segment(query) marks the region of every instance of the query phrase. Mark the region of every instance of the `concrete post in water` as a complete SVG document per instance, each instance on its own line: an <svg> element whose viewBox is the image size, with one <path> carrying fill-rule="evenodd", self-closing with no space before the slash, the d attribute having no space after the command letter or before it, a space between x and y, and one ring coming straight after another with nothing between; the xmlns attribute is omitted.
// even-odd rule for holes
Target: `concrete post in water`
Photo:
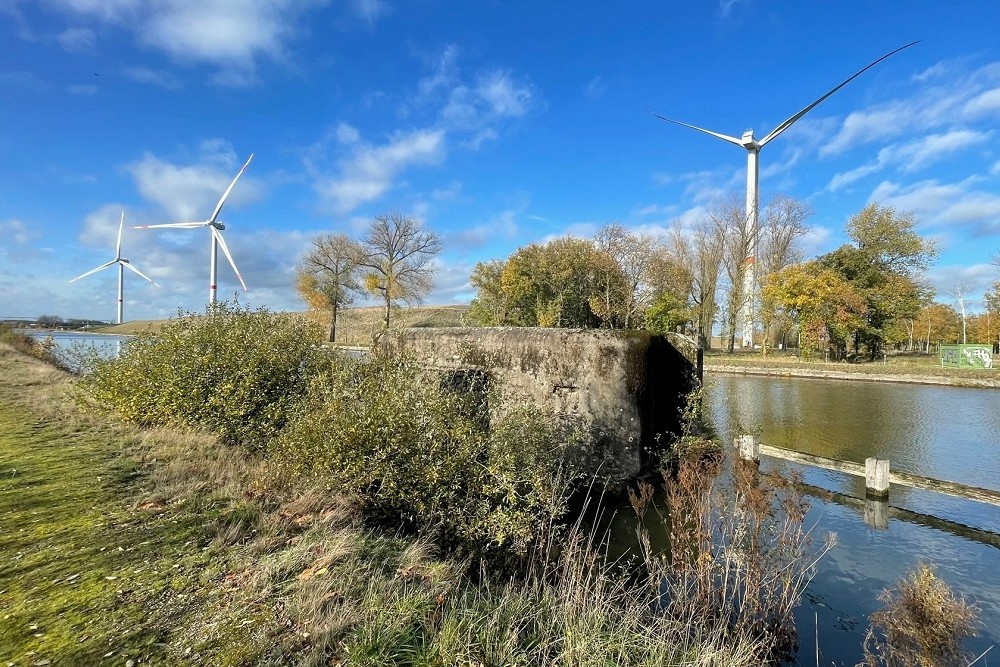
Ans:
<svg viewBox="0 0 1000 667"><path fill-rule="evenodd" d="M868 497L865 501L864 517L866 525L879 530L883 530L888 528L888 500Z"/></svg>
<svg viewBox="0 0 1000 667"><path fill-rule="evenodd" d="M734 444L740 455L743 460L758 462L759 460L759 454L760 444L758 439L753 435L744 434L736 437Z"/></svg>
<svg viewBox="0 0 1000 667"><path fill-rule="evenodd" d="M874 498L888 498L889 492L889 475L890 461L871 457L866 459L865 466L866 494Z"/></svg>

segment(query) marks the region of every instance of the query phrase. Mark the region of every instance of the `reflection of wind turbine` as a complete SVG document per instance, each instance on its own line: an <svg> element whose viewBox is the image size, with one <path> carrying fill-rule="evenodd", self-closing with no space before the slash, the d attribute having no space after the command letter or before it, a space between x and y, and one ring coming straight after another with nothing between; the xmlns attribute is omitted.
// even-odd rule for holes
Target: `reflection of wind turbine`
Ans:
<svg viewBox="0 0 1000 667"><path fill-rule="evenodd" d="M913 42L887 53L866 66L782 123L762 139L758 141L754 136L752 129L748 130L739 138L717 133L709 130L654 114L659 119L705 133L746 149L748 154L745 233L750 242L750 251L745 261L743 280L744 300L737 320L743 325L743 347L753 346L753 317L751 305L755 281L755 266L757 225L759 204L758 197L758 185L759 175L758 154L763 147L786 130L800 118L851 81L875 65L902 50L919 42Z"/></svg>
<svg viewBox="0 0 1000 667"><path fill-rule="evenodd" d="M121 217L116 246L116 258L106 263L68 281L70 283L85 277L91 275L116 264L118 265L118 284L117 307L117 316L116 323L121 324L123 320L123 295L124 269L127 268L151 283L158 286L154 281L145 275L131 264L127 258L123 258L121 254L122 238L124 219L124 211L122 210Z"/></svg>
<svg viewBox="0 0 1000 667"><path fill-rule="evenodd" d="M217 285L217 264L218 248L220 247L228 260L245 291L247 291L246 285L237 267L222 235L221 231L225 229L225 225L217 221L220 212L227 198L253 157L252 153L246 162L234 178L219 200L211 217L205 221L147 225L136 227L138 229L167 228L189 228L208 227L211 232L210 271L210 284L209 303L213 305L216 301Z"/></svg>

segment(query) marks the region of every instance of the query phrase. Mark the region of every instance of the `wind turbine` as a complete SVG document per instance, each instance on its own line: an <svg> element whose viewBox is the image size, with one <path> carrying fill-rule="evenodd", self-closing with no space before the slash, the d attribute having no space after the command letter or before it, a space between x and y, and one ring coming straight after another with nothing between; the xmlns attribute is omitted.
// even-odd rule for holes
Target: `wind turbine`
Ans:
<svg viewBox="0 0 1000 667"><path fill-rule="evenodd" d="M121 324L123 320L123 295L124 269L127 268L148 281L154 285L159 286L158 284L133 266L127 258L123 258L121 254L122 238L124 219L124 210L122 210L121 217L116 246L116 255L115 259L108 262L68 281L70 283L85 277L91 275L116 264L118 265L117 319L116 323Z"/></svg>
<svg viewBox="0 0 1000 667"><path fill-rule="evenodd" d="M755 283L755 262L757 243L757 227L759 208L758 188L759 174L759 152L764 146L777 137L808 112L860 75L880 62L905 49L920 42L916 41L891 51L870 63L779 125L762 139L756 140L752 129L747 130L740 139L651 113L656 118L708 134L746 149L748 155L747 170L745 233L750 242L750 252L745 260L743 279L744 300L737 318L743 327L742 347L753 347L753 315L751 307Z"/></svg>
<svg viewBox="0 0 1000 667"><path fill-rule="evenodd" d="M217 266L218 248L220 247L232 267L244 290L249 291L237 267L221 233L225 228L224 224L217 221L220 212L227 198L253 157L252 152L248 159L236 175L218 202L211 217L204 221L161 224L138 226L137 229L169 228L188 228L209 227L211 234L209 303L213 305L216 301L217 289Z"/></svg>

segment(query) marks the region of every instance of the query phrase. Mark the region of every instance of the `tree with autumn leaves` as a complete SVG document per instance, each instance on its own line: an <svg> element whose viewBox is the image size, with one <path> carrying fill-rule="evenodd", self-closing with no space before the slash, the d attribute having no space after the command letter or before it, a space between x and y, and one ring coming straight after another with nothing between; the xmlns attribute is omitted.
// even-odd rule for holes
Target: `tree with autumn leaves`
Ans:
<svg viewBox="0 0 1000 667"><path fill-rule="evenodd" d="M424 229L417 220L395 213L375 215L361 241L356 241L343 234L322 234L315 238L297 266L296 290L312 308L330 311L329 342L335 342L338 310L343 306L352 303L354 295L366 292L375 296L385 304L383 320L386 329L390 328L392 307L397 301L418 302L431 290L433 277L433 260L441 249L440 239L434 232Z"/></svg>

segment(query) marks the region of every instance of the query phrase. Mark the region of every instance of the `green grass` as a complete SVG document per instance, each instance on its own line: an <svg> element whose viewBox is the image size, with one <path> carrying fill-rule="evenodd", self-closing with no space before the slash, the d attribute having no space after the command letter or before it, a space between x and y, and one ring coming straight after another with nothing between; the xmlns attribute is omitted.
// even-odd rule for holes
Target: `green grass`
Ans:
<svg viewBox="0 0 1000 667"><path fill-rule="evenodd" d="M68 407L58 420L37 412L23 402L47 382L33 380L17 366L3 378L18 377L22 383L20 390L0 386L0 631L0 664L124 664L129 658L143 663L176 662L164 648L177 640L186 624L208 599L211 590L204 583L220 576L225 562L213 548L209 525L219 508L198 512L141 509L133 504L143 476L137 463L123 454L138 445L135 436L124 436L113 429L79 420ZM50 402L60 404L58 393L48 394Z"/></svg>

